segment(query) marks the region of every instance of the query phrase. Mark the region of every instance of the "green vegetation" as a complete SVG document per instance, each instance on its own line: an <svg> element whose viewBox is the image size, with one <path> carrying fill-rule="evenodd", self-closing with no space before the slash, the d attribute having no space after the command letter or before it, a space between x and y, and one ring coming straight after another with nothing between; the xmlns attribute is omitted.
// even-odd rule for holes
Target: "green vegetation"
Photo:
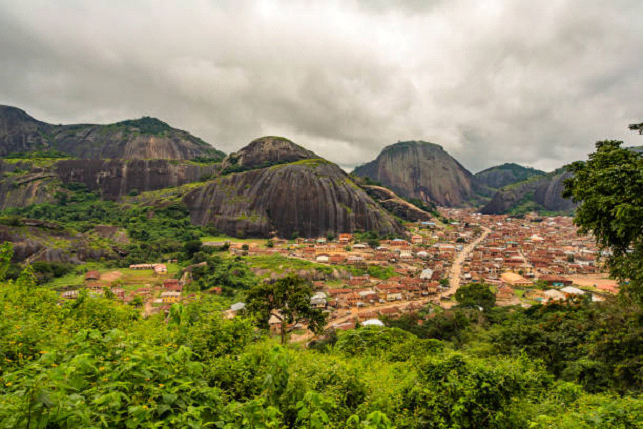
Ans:
<svg viewBox="0 0 643 429"><path fill-rule="evenodd" d="M574 221L579 227L580 234L592 232L601 248L610 252L607 262L611 275L627 284L626 289L631 297L639 302L643 302L643 231L640 227L643 223L643 157L638 153L622 148L620 141L602 141L596 143L596 152L590 154L588 162L576 162L567 167L573 172L573 177L565 181L565 196L579 203Z"/></svg>
<svg viewBox="0 0 643 429"><path fill-rule="evenodd" d="M233 428L303 427L320 428L466 427L516 428L636 428L643 419L643 403L638 397L586 392L580 385L554 378L541 362L524 356L476 356L464 350L454 350L448 342L418 339L414 334L391 328L362 328L336 335L334 342L313 350L279 346L253 331L250 318L222 319L217 302L207 299L185 306L173 305L167 323L161 315L142 320L135 309L106 299L82 295L77 301L57 305L57 295L47 289L5 284L0 289L0 308L4 309L0 324L0 427L23 427L210 427Z"/></svg>
<svg viewBox="0 0 643 429"><path fill-rule="evenodd" d="M309 330L317 334L323 333L326 322L326 315L322 310L312 307L310 300L313 295L312 287L307 283L294 275L290 275L273 283L259 282L247 293L247 308L250 314L256 318L259 327L268 329L270 319L274 317L280 322L280 333L282 346L286 343L286 334L303 323L307 325Z"/></svg>
<svg viewBox="0 0 643 429"><path fill-rule="evenodd" d="M455 293L455 298L459 305L464 308L480 308L484 310L490 310L495 304L496 300L495 295L486 284L480 283L473 283L461 286Z"/></svg>
<svg viewBox="0 0 643 429"><path fill-rule="evenodd" d="M121 262L125 266L130 264L154 261L170 256L177 257L182 254L184 243L190 240L196 240L207 234L206 228L198 227L191 224L187 207L180 202L170 202L162 207L142 206L138 205L122 206L114 202L100 200L98 194L90 192L81 184L67 185L68 192L56 193L58 204L41 204L15 209L8 209L0 214L10 218L21 217L58 222L76 231L89 232L97 225L110 225L122 227L126 230L131 243L121 246L127 254Z"/></svg>
<svg viewBox="0 0 643 429"><path fill-rule="evenodd" d="M127 120L119 122L113 125L120 126L136 128L141 134L145 134L157 136L162 136L174 129L168 125L168 124L158 119L150 117L144 117L134 120Z"/></svg>
<svg viewBox="0 0 643 429"><path fill-rule="evenodd" d="M44 159L57 159L70 158L70 155L58 151L54 149L43 149L45 148L24 152L13 152L4 156L0 157L0 158L17 159L23 160Z"/></svg>

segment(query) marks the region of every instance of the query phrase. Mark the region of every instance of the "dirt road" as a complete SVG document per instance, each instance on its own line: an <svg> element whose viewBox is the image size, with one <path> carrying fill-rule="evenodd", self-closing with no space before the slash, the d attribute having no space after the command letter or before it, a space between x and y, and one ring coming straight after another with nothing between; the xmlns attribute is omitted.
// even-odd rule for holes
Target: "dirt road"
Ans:
<svg viewBox="0 0 643 429"><path fill-rule="evenodd" d="M454 261L450 271L449 280L449 289L441 293L440 296L447 296L455 293L460 286L460 278L464 261L468 255L472 252L477 245L481 242L490 234L491 230L485 226L481 226L483 233L475 240L463 248L461 252L459 252Z"/></svg>

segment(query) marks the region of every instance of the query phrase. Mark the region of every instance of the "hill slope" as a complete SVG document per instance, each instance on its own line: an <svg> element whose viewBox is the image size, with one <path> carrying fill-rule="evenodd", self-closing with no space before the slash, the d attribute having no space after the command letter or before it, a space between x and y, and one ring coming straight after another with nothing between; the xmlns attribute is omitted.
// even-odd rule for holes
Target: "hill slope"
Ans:
<svg viewBox="0 0 643 429"><path fill-rule="evenodd" d="M279 157L275 157L275 151L257 151L258 147L274 147L272 137L254 140L249 146L232 155L244 160L247 153L252 153L252 162L243 164L250 168L254 165L259 167L245 171L224 175L186 194L182 200L189 208L194 224L211 225L230 235L267 237L276 234L281 237L314 237L358 230L373 230L383 234L402 234L402 228L392 215L386 212L339 167L325 160L285 139L279 142ZM303 156L310 158L283 164L284 159L299 158Z"/></svg>
<svg viewBox="0 0 643 429"><path fill-rule="evenodd" d="M107 125L82 124L72 125L54 125L36 120L20 109L8 106L0 106L0 156L6 156L13 153L23 153L43 150L48 151L54 150L73 157L88 159L190 159L201 157L222 159L225 154L185 131L176 129L157 119L146 117L136 120L129 120Z"/></svg>
<svg viewBox="0 0 643 429"><path fill-rule="evenodd" d="M571 173L566 172L563 168L542 176L535 176L526 180L506 187L498 191L490 202L479 211L484 214L518 214L530 211L571 212L576 206L571 200L563 198L564 180L570 177Z"/></svg>
<svg viewBox="0 0 643 429"><path fill-rule="evenodd" d="M457 161L448 154L441 146L431 143L420 141L409 141L394 144L386 147L375 160L356 168L353 173L362 177L367 177L382 184L401 196L408 198L414 198L446 207L461 206L475 194L475 180L472 174Z"/></svg>
<svg viewBox="0 0 643 429"><path fill-rule="evenodd" d="M497 189L515 183L523 181L535 176L544 176L546 173L542 171L512 163L506 163L501 165L492 167L479 172L474 175L480 184L488 187Z"/></svg>

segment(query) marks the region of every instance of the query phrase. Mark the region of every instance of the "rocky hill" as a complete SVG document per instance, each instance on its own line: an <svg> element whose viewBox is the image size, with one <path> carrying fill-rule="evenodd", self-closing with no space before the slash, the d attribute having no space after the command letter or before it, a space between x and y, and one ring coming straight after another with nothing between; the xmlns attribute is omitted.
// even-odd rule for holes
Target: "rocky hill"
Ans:
<svg viewBox="0 0 643 429"><path fill-rule="evenodd" d="M8 106L0 106L0 157L12 154L39 151L56 151L73 157L85 159L162 159L185 160L199 158L222 159L225 154L185 131L176 129L157 119L146 117L136 120L129 120L107 125L84 124L68 125L54 125L36 120L20 109Z"/></svg>
<svg viewBox="0 0 643 429"><path fill-rule="evenodd" d="M269 136L256 139L246 146L238 151L227 156L223 162L222 167L223 173L244 171L308 159L318 158L316 154L302 147L283 137L277 137Z"/></svg>
<svg viewBox="0 0 643 429"><path fill-rule="evenodd" d="M202 181L216 174L219 169L218 164L201 164L185 161L155 160L96 160L54 159L8 160L0 160L0 210L15 207L24 207L28 205L54 201L55 192L63 190L63 185L82 183L91 191L98 191L103 199L115 200L128 195L182 185L189 183Z"/></svg>
<svg viewBox="0 0 643 429"><path fill-rule="evenodd" d="M421 141L409 141L394 144L386 147L375 160L356 168L353 173L358 176L366 177L391 189L398 195L408 198L412 198L447 207L461 206L475 196L476 185L474 176L439 145Z"/></svg>
<svg viewBox="0 0 643 429"><path fill-rule="evenodd" d="M563 198L564 180L572 174L560 169L542 176L535 176L527 180L510 185L498 191L491 201L479 211L484 214L518 214L530 211L568 213L574 211L575 205L571 200Z"/></svg>
<svg viewBox="0 0 643 429"><path fill-rule="evenodd" d="M403 220L411 222L425 221L429 221L433 220L431 213L421 209L415 205L404 200L398 196L391 190L383 187L370 185L362 185L368 194L370 196L388 211Z"/></svg>
<svg viewBox="0 0 643 429"><path fill-rule="evenodd" d="M401 234L403 230L395 218L381 207L338 166L327 161L285 139L275 142L272 137L254 140L249 146L237 152L239 158L250 170L226 174L211 181L206 185L190 191L182 199L189 209L194 224L212 225L229 235L268 237L274 235L281 237L314 237L358 230L374 230L383 235L392 234ZM258 147L275 148L275 143L279 146L274 150L260 151ZM288 159L300 159L293 162L284 162Z"/></svg>
<svg viewBox="0 0 643 429"><path fill-rule="evenodd" d="M498 189L511 184L523 181L535 176L544 176L546 173L542 171L512 163L506 163L501 165L492 167L479 172L474 175L476 179L481 185L493 188Z"/></svg>

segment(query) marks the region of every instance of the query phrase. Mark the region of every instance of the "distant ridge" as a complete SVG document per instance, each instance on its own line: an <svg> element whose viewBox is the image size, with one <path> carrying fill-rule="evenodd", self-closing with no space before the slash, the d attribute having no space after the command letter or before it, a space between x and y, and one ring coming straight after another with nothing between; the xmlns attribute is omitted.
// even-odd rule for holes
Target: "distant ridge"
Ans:
<svg viewBox="0 0 643 429"><path fill-rule="evenodd" d="M54 125L39 121L28 115L25 111L15 107L0 105L0 156L39 151L54 151L81 159L121 159L125 160L144 159L156 159L187 160L196 158L223 159L225 154L198 138L185 131L174 128L159 119L147 117L133 120L128 120L106 125L85 124L63 125Z"/></svg>

